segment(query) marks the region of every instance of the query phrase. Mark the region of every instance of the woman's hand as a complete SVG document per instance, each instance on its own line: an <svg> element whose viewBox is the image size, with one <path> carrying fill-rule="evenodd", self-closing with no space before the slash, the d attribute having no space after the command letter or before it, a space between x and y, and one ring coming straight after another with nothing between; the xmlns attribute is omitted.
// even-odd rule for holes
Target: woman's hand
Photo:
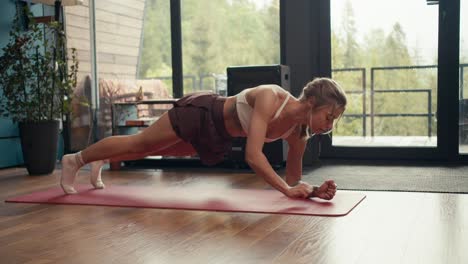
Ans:
<svg viewBox="0 0 468 264"><path fill-rule="evenodd" d="M331 200L335 195L337 186L333 180L327 180L319 187L314 187L314 189L310 196L311 197L316 197L327 200Z"/></svg>
<svg viewBox="0 0 468 264"><path fill-rule="evenodd" d="M313 191L313 186L305 182L300 181L298 184L292 187L289 187L289 188L286 193L286 197L287 196L290 198L303 198L303 199L307 198L311 196Z"/></svg>

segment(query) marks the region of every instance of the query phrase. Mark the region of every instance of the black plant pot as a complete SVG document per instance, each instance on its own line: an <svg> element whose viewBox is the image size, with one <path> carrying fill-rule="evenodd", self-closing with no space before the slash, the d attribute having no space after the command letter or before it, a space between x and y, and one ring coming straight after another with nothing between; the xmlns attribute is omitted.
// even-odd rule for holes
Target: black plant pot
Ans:
<svg viewBox="0 0 468 264"><path fill-rule="evenodd" d="M57 154L59 130L59 120L50 120L52 121L30 122L19 122L19 128L23 157L27 170L30 175L40 175L52 173L55 168L57 158Z"/></svg>

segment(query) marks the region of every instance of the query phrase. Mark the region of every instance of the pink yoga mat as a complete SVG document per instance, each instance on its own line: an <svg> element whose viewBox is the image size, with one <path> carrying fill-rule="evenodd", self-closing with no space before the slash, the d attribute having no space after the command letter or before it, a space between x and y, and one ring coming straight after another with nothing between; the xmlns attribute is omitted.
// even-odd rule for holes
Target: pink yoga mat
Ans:
<svg viewBox="0 0 468 264"><path fill-rule="evenodd" d="M6 202L59 204L90 205L130 207L197 210L216 211L239 212L290 214L328 216L342 216L347 214L361 202L365 197L363 193L338 190L331 202L315 198L307 200L301 199L291 199L276 190L246 189L234 189L187 187L164 187L130 186L110 185L103 189L93 189L87 185L78 185L74 187L80 192L74 195L65 195L59 186L43 191L7 199Z"/></svg>

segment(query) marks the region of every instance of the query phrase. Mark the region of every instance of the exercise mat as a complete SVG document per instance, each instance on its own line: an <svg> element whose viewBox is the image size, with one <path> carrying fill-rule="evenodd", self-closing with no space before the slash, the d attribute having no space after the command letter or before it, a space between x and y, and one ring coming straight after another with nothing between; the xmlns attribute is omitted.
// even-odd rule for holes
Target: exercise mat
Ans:
<svg viewBox="0 0 468 264"><path fill-rule="evenodd" d="M197 210L212 211L238 212L305 215L326 216L344 216L352 210L365 198L364 194L359 192L338 190L334 198L329 201L316 198L307 199L292 199L275 190L251 189L238 189L187 187L161 187L109 185L104 189L95 189L87 185L75 185L76 190L80 193L72 195L65 195L60 187L56 187L33 193L10 198L5 202L53 204L87 205L171 209Z"/></svg>

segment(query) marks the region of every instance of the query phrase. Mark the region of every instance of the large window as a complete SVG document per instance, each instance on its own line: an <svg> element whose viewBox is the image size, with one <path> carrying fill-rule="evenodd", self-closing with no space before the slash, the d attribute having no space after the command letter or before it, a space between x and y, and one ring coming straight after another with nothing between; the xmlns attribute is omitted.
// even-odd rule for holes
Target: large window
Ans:
<svg viewBox="0 0 468 264"><path fill-rule="evenodd" d="M341 83L349 96L350 105L333 136L333 146L404 146L433 147L437 142L437 121L436 117L437 99L438 5L427 5L426 1L406 0L389 1L377 0L333 0L331 4L332 48L332 77Z"/></svg>
<svg viewBox="0 0 468 264"><path fill-rule="evenodd" d="M230 66L249 65L278 64L280 60L279 7L279 0L247 0L243 1L235 0L181 0L182 41L184 83L184 93L188 93L203 90L213 91L223 95L226 95L226 67Z"/></svg>

